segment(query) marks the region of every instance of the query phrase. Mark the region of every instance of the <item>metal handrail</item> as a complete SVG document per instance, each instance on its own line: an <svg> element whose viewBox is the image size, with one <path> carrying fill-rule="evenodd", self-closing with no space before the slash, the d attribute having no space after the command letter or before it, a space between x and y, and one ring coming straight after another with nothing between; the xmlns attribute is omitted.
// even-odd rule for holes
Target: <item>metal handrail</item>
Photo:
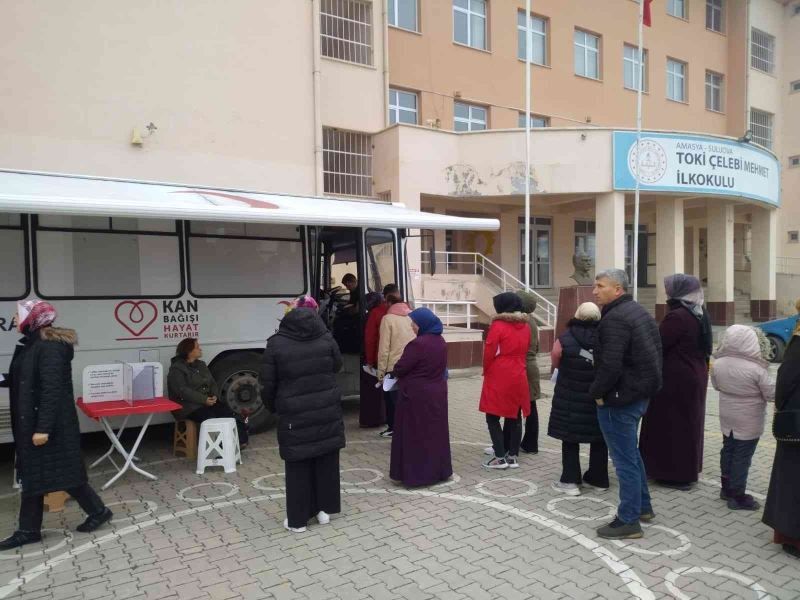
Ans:
<svg viewBox="0 0 800 600"><path fill-rule="evenodd" d="M449 327L451 318L466 318L466 328L470 330L473 316L472 313L472 306L478 304L474 301L469 301L461 300L457 301L445 300L417 299L416 303L425 307L429 307L432 312L444 320L444 325ZM450 312L450 306L465 306L465 312ZM437 306L445 306L446 312L443 314L436 309Z"/></svg>
<svg viewBox="0 0 800 600"><path fill-rule="evenodd" d="M534 314L542 323L555 328L557 312L557 306L551 302L533 288L525 285L521 280L509 273L490 259L478 252L435 251L434 257L442 254L445 274L450 274L451 267L457 265L468 265L467 270L472 270L472 274L494 279L496 284L503 292L510 291L525 290L533 294L537 299L537 307ZM430 251L422 251L423 267L428 264L424 257L430 257Z"/></svg>

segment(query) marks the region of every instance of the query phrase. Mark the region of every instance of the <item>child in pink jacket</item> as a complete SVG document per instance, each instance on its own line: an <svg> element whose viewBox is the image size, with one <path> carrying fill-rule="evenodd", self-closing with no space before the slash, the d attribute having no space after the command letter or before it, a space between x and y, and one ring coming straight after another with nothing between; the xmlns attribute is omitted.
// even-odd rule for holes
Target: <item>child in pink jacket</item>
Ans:
<svg viewBox="0 0 800 600"><path fill-rule="evenodd" d="M727 329L714 358L711 375L712 386L719 391L719 406L720 420L723 436L723 446L721 452L721 498L727 500L728 508L735 510L757 510L760 504L750 495L745 493L750 464L759 440L764 430L767 402L774 402L775 386L768 373L765 346L760 342L758 334L754 328L742 325L733 325Z"/></svg>

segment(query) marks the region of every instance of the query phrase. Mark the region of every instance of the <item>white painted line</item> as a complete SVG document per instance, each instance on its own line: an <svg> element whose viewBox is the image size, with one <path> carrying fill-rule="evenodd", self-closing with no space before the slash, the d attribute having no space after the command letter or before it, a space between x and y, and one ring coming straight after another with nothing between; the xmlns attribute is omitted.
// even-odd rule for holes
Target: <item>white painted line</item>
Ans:
<svg viewBox="0 0 800 600"><path fill-rule="evenodd" d="M0 560L22 560L40 556L44 556L45 553L51 552L60 549L73 539L72 533L66 529L42 529L41 532L56 532L64 534L64 539L51 547L36 551L21 554L16 550L10 553L0 553ZM46 540L46 535L42 537Z"/></svg>
<svg viewBox="0 0 800 600"><path fill-rule="evenodd" d="M264 491L285 491L285 486L265 486L263 483L264 480L269 479L275 477L284 477L286 473L283 472L279 473L274 473L265 475L257 478L250 483L257 489Z"/></svg>
<svg viewBox="0 0 800 600"><path fill-rule="evenodd" d="M157 510L158 506L155 502L148 500L133 499L131 500L124 500L106 504L106 507L110 508L116 506L135 504L145 504L145 512L139 513L128 517L113 519L109 523L118 525L124 522L136 520L152 514Z"/></svg>
<svg viewBox="0 0 800 600"><path fill-rule="evenodd" d="M686 535L676 530L659 525L642 523L642 528L649 528L661 530L674 536L682 543L677 549L669 549L657 551L640 548L626 541L618 540L611 540L613 544L630 552L637 554L648 556L676 556L685 553L691 546L691 541Z"/></svg>
<svg viewBox="0 0 800 600"><path fill-rule="evenodd" d="M558 516L569 519L579 521L595 521L613 519L616 514L617 506L606 500L590 496L580 495L582 496L560 496L550 500L546 506L547 510ZM565 501L582 501L582 500L605 505L609 507L608 513L598 516L583 517L559 511L555 508L558 503Z"/></svg>
<svg viewBox="0 0 800 600"><path fill-rule="evenodd" d="M209 482L192 485L182 489L176 495L177 498L188 502L212 502L232 496L239 492L239 487L233 484L226 482ZM191 490L209 486L225 486L229 487L229 491L222 495L205 498L186 497L185 493Z"/></svg>
<svg viewBox="0 0 800 600"><path fill-rule="evenodd" d="M758 600L772 600L772 597L761 585L745 576L728 570L714 567L696 567L683 567L672 570L665 575L665 584L670 593L678 600L691 600L692 597L685 595L676 584L677 580L680 576L684 576L692 574L710 574L735 580L750 588L755 593Z"/></svg>
<svg viewBox="0 0 800 600"><path fill-rule="evenodd" d="M502 477L498 478L482 481L475 485L475 490L483 495L494 498L508 499L512 499L529 496L533 496L538 491L538 487L535 483L522 479L510 477ZM525 484L528 488L525 492L514 494L505 494L494 492L485 488L485 486L497 481L515 482Z"/></svg>
<svg viewBox="0 0 800 600"><path fill-rule="evenodd" d="M340 471L340 475L349 472L367 471L375 476L371 479L363 481L351 482L345 481L340 478L340 484L344 486L356 485L358 486L371 484L383 479L384 476L382 472L376 469L370 468L348 468Z"/></svg>

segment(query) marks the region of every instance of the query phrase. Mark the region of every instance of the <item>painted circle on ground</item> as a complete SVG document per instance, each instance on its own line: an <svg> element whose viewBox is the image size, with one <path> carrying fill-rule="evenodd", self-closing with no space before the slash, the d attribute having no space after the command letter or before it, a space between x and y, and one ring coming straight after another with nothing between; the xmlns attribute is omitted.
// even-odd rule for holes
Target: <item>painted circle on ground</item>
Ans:
<svg viewBox="0 0 800 600"><path fill-rule="evenodd" d="M283 472L279 473L274 473L265 475L257 478L250 483L257 489L264 491L280 491L285 490L285 485L277 486L268 486L263 484L263 481L271 478L280 477L284 477L286 473Z"/></svg>
<svg viewBox="0 0 800 600"><path fill-rule="evenodd" d="M510 477L503 477L494 479L482 481L475 485L475 490L481 494L488 497L497 498L511 499L534 495L538 491L538 487L535 483L522 479ZM520 483L525 485L529 488L525 492L516 494L507 494L497 493L485 488L486 485L501 481Z"/></svg>
<svg viewBox="0 0 800 600"><path fill-rule="evenodd" d="M154 501L134 499L132 500L126 500L118 501L106 504L107 507L119 506L133 504L144 504L145 508L145 512L140 513L127 517L115 518L110 521L111 524L119 524L128 521L135 520L154 513L157 510L158 506Z"/></svg>
<svg viewBox="0 0 800 600"><path fill-rule="evenodd" d="M451 477L447 480L443 482L431 486L427 489L433 490L448 486L454 485L458 483L462 480L461 476L454 472Z"/></svg>
<svg viewBox="0 0 800 600"><path fill-rule="evenodd" d="M350 482L342 480L340 481L341 485L365 485L374 483L380 480L384 477L382 473L378 469L366 468L362 467L360 468L350 468L341 470L340 474L351 472L355 472L364 471L369 472L375 476L371 479L362 481L354 482Z"/></svg>
<svg viewBox="0 0 800 600"><path fill-rule="evenodd" d="M726 569L711 567L699 567L682 567L669 571L665 577L665 584L669 592L678 600L690 600L691 597L684 594L677 585L677 581L679 577L693 574L710 574L731 579L736 581L748 587L755 593L755 597L760 600L771 600L772 596L759 584L753 580L745 576Z"/></svg>
<svg viewBox="0 0 800 600"><path fill-rule="evenodd" d="M177 498L188 502L211 502L230 497L239 492L238 486L225 482L210 482L197 484L184 488L177 493ZM190 490L192 490L211 486L226 486L230 489L227 493L217 496L202 498L188 497L184 494Z"/></svg>
<svg viewBox="0 0 800 600"><path fill-rule="evenodd" d="M580 495L582 496L561 496L550 500L546 506L548 511L558 516L568 519L580 521L595 521L613 519L616 514L617 507L607 500L590 496ZM564 501L579 501L584 500L595 503L605 505L609 507L609 512L599 516L585 517L587 516L579 516L563 512L556 509L557 504Z"/></svg>
<svg viewBox="0 0 800 600"><path fill-rule="evenodd" d="M40 532L58 532L64 534L64 539L51 547L40 550L20 554L15 551L7 553L0 553L0 560L15 560L33 558L39 556L43 556L45 553L57 550L63 547L74 538L69 530L63 529L55 529L43 528ZM42 539L46 539L45 535Z"/></svg>
<svg viewBox="0 0 800 600"><path fill-rule="evenodd" d="M686 535L678 531L664 526L653 524L646 524L642 523L643 528L659 529L674 536L681 542L681 546L675 549L657 550L650 550L633 545L621 540L610 540L617 546L625 549L633 553L648 556L676 556L685 553L691 546L691 542Z"/></svg>

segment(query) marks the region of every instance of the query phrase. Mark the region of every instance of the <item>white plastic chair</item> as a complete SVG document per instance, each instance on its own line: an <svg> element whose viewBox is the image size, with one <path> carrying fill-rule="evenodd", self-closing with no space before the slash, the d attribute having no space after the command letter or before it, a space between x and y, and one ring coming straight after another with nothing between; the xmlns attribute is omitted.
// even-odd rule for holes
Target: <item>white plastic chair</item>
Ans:
<svg viewBox="0 0 800 600"><path fill-rule="evenodd" d="M236 472L236 463L242 464L241 452L239 445L238 432L235 419L231 418L217 418L205 420L201 424L198 443L197 465L196 472L199 476L204 473L206 466L223 466L225 473Z"/></svg>

